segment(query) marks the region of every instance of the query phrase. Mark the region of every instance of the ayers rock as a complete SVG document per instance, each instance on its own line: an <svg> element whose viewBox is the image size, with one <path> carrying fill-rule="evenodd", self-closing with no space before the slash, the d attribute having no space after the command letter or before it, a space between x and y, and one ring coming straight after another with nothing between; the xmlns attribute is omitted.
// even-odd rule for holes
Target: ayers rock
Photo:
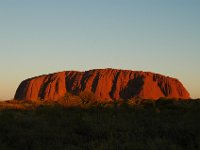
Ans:
<svg viewBox="0 0 200 150"><path fill-rule="evenodd" d="M91 91L101 100L107 101L121 99L129 99L133 97L139 97L145 99L159 99L160 97L188 99L190 96L188 92L184 87L181 82L174 78L169 77L158 74L148 72L136 71L125 70L109 69L95 69L97 70L84 71L86 72L70 71L62 72L46 75L44 75L28 79L23 81L18 88L15 95L15 99L20 100L37 100L41 99L48 100L58 100L62 98L65 94L67 92L77 95L81 92L86 91Z"/></svg>

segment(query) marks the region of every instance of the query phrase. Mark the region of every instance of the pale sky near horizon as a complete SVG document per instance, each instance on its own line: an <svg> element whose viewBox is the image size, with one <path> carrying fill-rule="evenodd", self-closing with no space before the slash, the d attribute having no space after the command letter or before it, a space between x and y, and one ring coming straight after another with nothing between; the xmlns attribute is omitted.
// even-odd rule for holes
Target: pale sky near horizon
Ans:
<svg viewBox="0 0 200 150"><path fill-rule="evenodd" d="M0 0L0 66L1 70L0 75L0 99L9 99L13 98L16 89L22 80L31 77L43 74L66 70L86 70L98 68L114 68L149 71L158 73L177 78L182 82L193 98L200 97L200 66L200 1L198 0Z"/></svg>

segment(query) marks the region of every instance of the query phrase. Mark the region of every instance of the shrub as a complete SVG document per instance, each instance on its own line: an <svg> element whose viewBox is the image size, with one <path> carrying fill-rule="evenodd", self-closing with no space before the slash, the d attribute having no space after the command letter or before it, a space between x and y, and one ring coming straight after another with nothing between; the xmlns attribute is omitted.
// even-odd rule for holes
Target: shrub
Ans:
<svg viewBox="0 0 200 150"><path fill-rule="evenodd" d="M173 105L175 101L174 99L161 98L156 101L156 105L160 105L164 106Z"/></svg>
<svg viewBox="0 0 200 150"><path fill-rule="evenodd" d="M97 102L97 98L93 92L87 91L83 91L85 92L81 92L80 95L79 95L83 104L93 103Z"/></svg>
<svg viewBox="0 0 200 150"><path fill-rule="evenodd" d="M128 102L129 105L140 105L142 102L144 100L139 97L134 97L128 100Z"/></svg>
<svg viewBox="0 0 200 150"><path fill-rule="evenodd" d="M145 108L151 108L155 107L155 100L144 99L141 103L143 104Z"/></svg>

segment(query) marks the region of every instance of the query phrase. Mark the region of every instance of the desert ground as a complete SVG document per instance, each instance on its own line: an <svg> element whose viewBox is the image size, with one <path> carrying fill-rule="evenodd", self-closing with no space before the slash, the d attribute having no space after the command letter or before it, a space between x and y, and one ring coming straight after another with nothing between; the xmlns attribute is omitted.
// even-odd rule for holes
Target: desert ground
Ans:
<svg viewBox="0 0 200 150"><path fill-rule="evenodd" d="M150 149L154 150L159 149L200 149L200 122L199 118L200 114L200 100L184 100L160 99L156 101L154 100L139 100L117 101L109 103L98 103L90 99L87 101L81 101L72 102L75 98L70 98L54 102L42 101L21 101L13 100L0 102L0 149L9 150L18 149L22 150L57 149L118 149Z"/></svg>

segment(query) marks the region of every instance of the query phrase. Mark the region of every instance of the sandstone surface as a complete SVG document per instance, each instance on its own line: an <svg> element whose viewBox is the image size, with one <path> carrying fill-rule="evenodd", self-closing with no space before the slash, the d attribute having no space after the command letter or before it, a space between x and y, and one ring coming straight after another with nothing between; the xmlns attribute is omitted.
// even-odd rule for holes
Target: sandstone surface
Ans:
<svg viewBox="0 0 200 150"><path fill-rule="evenodd" d="M17 90L14 98L18 100L59 100L68 92L78 96L82 92L86 91L93 92L100 100L107 101L121 99L128 99L138 97L145 99L159 99L160 97L188 99L190 96L188 92L185 88L180 81L174 78L161 75L149 72L135 71L128 70L108 69L96 69L83 72L73 71L68 71L35 77L22 81Z"/></svg>

